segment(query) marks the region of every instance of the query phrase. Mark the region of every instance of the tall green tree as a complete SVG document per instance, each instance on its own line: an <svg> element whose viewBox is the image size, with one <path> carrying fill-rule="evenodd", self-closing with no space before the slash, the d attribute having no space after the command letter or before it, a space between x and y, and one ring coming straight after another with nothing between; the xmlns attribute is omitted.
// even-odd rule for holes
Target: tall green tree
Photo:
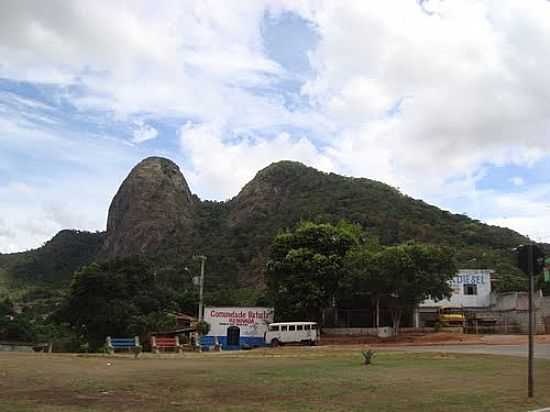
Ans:
<svg viewBox="0 0 550 412"><path fill-rule="evenodd" d="M361 232L359 228L346 222L341 222L336 225L305 222L297 226L294 231L284 232L276 236L272 245L270 258L267 265L267 283L270 295L275 305L277 316L284 320L312 319L319 320L323 309L333 305L345 268L345 257L349 250L361 244Z"/></svg>
<svg viewBox="0 0 550 412"><path fill-rule="evenodd" d="M375 327L380 327L380 307L382 299L390 294L390 284L387 278L381 275L381 271L377 257L384 248L375 242L367 242L349 251L345 260L345 273L340 285L338 302L342 305L351 304L360 304L363 309L367 302L374 304L376 317L375 318Z"/></svg>
<svg viewBox="0 0 550 412"><path fill-rule="evenodd" d="M157 281L154 269L149 262L139 258L125 258L99 264L95 263L85 267L81 271L76 273L68 296L62 307L56 314L56 319L69 324L78 334L86 339L93 349L102 345L106 336L129 336L138 335L144 337L152 330L165 328L169 322L168 313L179 309L178 297L172 289L164 287Z"/></svg>
<svg viewBox="0 0 550 412"><path fill-rule="evenodd" d="M389 293L394 331L398 335L402 314L406 311L413 311L419 303L429 298L437 300L450 297L452 291L449 282L457 272L453 257L453 251L449 248L411 242L406 244L388 247L376 255L375 264L379 270L378 275L384 279L384 283L387 287L386 292Z"/></svg>
<svg viewBox="0 0 550 412"><path fill-rule="evenodd" d="M30 316L25 313L16 313L13 304L9 298L6 298L2 301L0 301L0 340L14 341L31 342L34 340L35 336Z"/></svg>

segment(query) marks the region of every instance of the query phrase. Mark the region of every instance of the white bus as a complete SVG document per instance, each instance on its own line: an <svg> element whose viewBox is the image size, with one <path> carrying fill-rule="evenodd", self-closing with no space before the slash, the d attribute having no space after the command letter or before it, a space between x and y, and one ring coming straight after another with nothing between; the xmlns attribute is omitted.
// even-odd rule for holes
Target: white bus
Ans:
<svg viewBox="0 0 550 412"><path fill-rule="evenodd" d="M280 322L278 323L271 323L265 335L265 343L274 347L284 344L291 343L300 343L304 344L315 345L319 343L320 337L319 329L317 323L313 322Z"/></svg>

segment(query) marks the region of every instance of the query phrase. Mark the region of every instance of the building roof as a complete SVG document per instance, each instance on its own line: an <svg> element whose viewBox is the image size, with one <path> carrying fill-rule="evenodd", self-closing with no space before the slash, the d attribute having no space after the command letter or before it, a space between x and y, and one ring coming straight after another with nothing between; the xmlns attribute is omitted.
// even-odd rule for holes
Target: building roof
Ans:
<svg viewBox="0 0 550 412"><path fill-rule="evenodd" d="M270 326L273 325L277 326L278 325L302 325L307 324L311 325L313 324L317 324L317 322L303 321L305 322L281 322L271 323Z"/></svg>
<svg viewBox="0 0 550 412"><path fill-rule="evenodd" d="M159 331L151 332L152 337L153 336L173 336L186 333L195 332L197 328L191 327L187 328L181 328L173 329L165 331Z"/></svg>
<svg viewBox="0 0 550 412"><path fill-rule="evenodd" d="M197 321L197 319L195 316L185 313L176 313L176 319L186 320L193 321Z"/></svg>

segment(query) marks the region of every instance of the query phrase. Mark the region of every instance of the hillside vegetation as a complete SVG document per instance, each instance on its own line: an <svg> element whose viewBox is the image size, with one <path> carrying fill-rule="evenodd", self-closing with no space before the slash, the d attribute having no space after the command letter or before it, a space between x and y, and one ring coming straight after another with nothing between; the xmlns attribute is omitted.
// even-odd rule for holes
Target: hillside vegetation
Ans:
<svg viewBox="0 0 550 412"><path fill-rule="evenodd" d="M61 287L67 286L71 279L75 270L93 261L96 257L103 240L103 234L71 230L62 230L40 248L19 253L9 254L0 254L0 285L3 280L4 286L18 287L27 285Z"/></svg>
<svg viewBox="0 0 550 412"><path fill-rule="evenodd" d="M498 266L508 272L517 273L512 248L529 239L509 229L487 225L463 215L453 214L403 194L391 186L365 178L352 178L321 172L296 162L283 161L273 164L259 172L253 180L245 186L238 196L225 203L216 204L211 202L201 204L201 213L197 223L201 225L200 237L200 250L209 257L209 267L226 274L235 272L235 278L241 280L241 284L254 286L263 283L266 258L274 236L282 230L291 228L301 221L309 220L320 223L336 223L343 219L363 227L368 236L375 238L383 245L393 245L412 240L449 246L456 249L457 267L462 268L494 268Z"/></svg>
<svg viewBox="0 0 550 412"><path fill-rule="evenodd" d="M529 239L511 230L488 225L459 214L454 214L403 194L393 187L370 179L345 177L331 173L327 174L297 162L283 161L275 163L262 170L231 200L224 202L201 201L196 195L184 201L171 201L169 213L163 215L158 199L180 199L164 191L188 191L185 181L177 166L167 159L148 158L136 166L121 188L117 204L125 205L123 209L111 206L110 212L123 219L133 205L139 203L141 214L130 217L140 225L139 237L133 237L132 233L111 233L115 230L126 230L122 224L111 229L110 233L92 233L66 230L59 233L42 247L31 251L0 256L0 283L4 272L4 279L12 285L35 284L67 287L74 271L95 260L115 257L118 249L127 254L146 255L156 260L159 270L166 268L179 273L187 267L196 275L199 266L190 259L194 253L207 255L207 292L212 302L227 303L254 301L265 284L265 267L271 243L276 234L306 220L321 223L336 223L343 219L362 226L368 237L376 238L382 245L395 245L411 240L449 246L456 250L456 265L461 268L496 268L513 275L517 274L511 249ZM170 232L167 218L185 213L185 225L176 227ZM140 185L150 188L150 193L138 193L139 200L132 199ZM147 202L154 203L155 214L147 214ZM148 242L147 233L156 239ZM125 241L123 249L116 240ZM178 235L177 230L186 230L185 234ZM111 240L107 245L103 240L107 238ZM132 185L129 191L124 185ZM132 180L133 173L139 178Z"/></svg>

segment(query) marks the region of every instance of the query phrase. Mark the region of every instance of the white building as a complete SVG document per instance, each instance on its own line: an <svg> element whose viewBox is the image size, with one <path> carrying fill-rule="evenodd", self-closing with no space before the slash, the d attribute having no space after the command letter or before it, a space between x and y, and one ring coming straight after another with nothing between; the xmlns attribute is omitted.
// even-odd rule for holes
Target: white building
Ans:
<svg viewBox="0 0 550 412"><path fill-rule="evenodd" d="M483 269L470 269L466 270L460 270L450 282L452 290L452 294L450 298L437 301L428 299L421 303L413 316L413 322L415 327L419 327L426 324L430 321L434 321L439 308L445 306L461 306L465 309L479 309L488 308L491 304L491 274L495 271Z"/></svg>
<svg viewBox="0 0 550 412"><path fill-rule="evenodd" d="M201 344L207 346L211 346L217 343L221 344L224 349L236 349L245 346L251 347L264 346L265 342L264 338L269 324L273 322L274 316L274 309L265 307L206 307L204 310L204 320L210 324L210 330L208 335L201 338Z"/></svg>
<svg viewBox="0 0 550 412"><path fill-rule="evenodd" d="M477 269L460 270L450 283L452 288L452 295L450 299L435 301L430 299L426 300L419 305L420 308L429 307L431 308L452 305L453 306L462 306L466 308L482 308L490 306L491 302L491 275L494 270Z"/></svg>

